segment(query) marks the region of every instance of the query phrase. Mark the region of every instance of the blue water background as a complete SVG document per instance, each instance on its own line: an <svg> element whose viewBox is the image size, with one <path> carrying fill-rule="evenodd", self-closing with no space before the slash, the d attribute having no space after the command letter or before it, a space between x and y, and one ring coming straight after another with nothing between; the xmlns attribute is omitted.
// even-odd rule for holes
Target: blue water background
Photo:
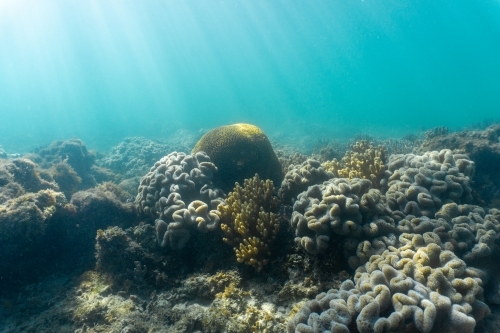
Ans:
<svg viewBox="0 0 500 333"><path fill-rule="evenodd" d="M283 1L275 0L207 1L47 0L1 0L0 5L0 144L9 152L28 149L59 139L79 137L92 148L107 149L128 136L144 136L161 139L181 128L197 131L235 122L250 122L261 127L271 135L285 132L291 139L310 134L319 138L343 138L362 133L386 137L394 137L438 126L458 129L472 123L500 117L500 4L499 0L429 1L378 0Z"/></svg>

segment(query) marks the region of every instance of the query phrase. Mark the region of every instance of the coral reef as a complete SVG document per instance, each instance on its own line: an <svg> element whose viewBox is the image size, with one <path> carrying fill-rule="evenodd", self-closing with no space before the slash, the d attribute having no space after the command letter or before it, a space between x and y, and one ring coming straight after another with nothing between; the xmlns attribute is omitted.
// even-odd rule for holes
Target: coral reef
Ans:
<svg viewBox="0 0 500 333"><path fill-rule="evenodd" d="M41 190L35 193L28 193L7 201L0 206L0 252L2 256L0 267L1 276L0 283L11 287L20 284L35 280L54 271L63 271L92 266L94 255L94 242L96 231L100 228L105 228L110 225L116 225L127 227L137 224L137 216L135 206L130 203L122 203L119 198L120 190L109 182L90 190L75 192L69 204L63 193L47 190Z"/></svg>
<svg viewBox="0 0 500 333"><path fill-rule="evenodd" d="M443 206L435 215L437 219L443 219L447 221L446 234L442 230L436 230L439 234L442 241L446 243L446 248L452 251L469 265L488 270L488 263L494 264L489 260L493 254L498 253L498 247L497 242L500 238L500 211L497 209L484 209L478 206L470 205L458 205L454 203L450 203Z"/></svg>
<svg viewBox="0 0 500 333"><path fill-rule="evenodd" d="M226 192L231 190L234 186L236 181L242 183L244 179L251 178L256 173L264 179L270 179L277 185L282 181L282 173L280 164L266 135L260 128L249 124L241 123L218 127L205 134L197 143L192 151L193 154L202 151L208 154L213 162L217 167L219 171L214 177L214 184Z"/></svg>
<svg viewBox="0 0 500 333"><path fill-rule="evenodd" d="M67 198L71 198L72 194L77 191L78 186L80 185L82 180L70 165L64 160L52 166L49 171L52 177L59 187L60 191L64 193Z"/></svg>
<svg viewBox="0 0 500 333"><path fill-rule="evenodd" d="M4 160L0 161L0 186L4 186L10 183L17 183L25 192L37 192L40 190L46 189L59 190L59 187L54 182L50 175L42 170L34 163L28 159L22 158L17 158L12 160Z"/></svg>
<svg viewBox="0 0 500 333"><path fill-rule="evenodd" d="M76 192L72 197L70 203L74 206L76 211L72 221L78 226L66 239L68 246L72 243L79 246L82 253L82 261L84 255L91 255L93 251L92 241L95 237L96 231L111 226L130 227L137 223L137 214L135 204L124 202L129 196L115 185L108 182L88 190Z"/></svg>
<svg viewBox="0 0 500 333"><path fill-rule="evenodd" d="M26 159L0 160L0 290L0 319L2 332L186 332L421 332L497 332L498 315L500 300L500 268L495 261L500 254L500 210L495 208L497 191L496 153L500 130L498 125L481 132L450 133L442 128L428 133L420 151L409 152L422 141L414 135L398 140L378 140L359 135L343 159L339 159L342 144L310 137L308 143L318 142L311 159L288 148L278 152L282 173L286 173L278 194L284 205L274 196L273 180L260 174L237 185L227 198L214 184L222 169L203 151L190 155L174 152L160 159L160 144L141 138L129 138L113 149L110 155L99 160L100 165L110 162L115 170L131 176L118 186L105 180L123 181L120 176L93 164L93 156L79 140L60 141L40 150L41 155L30 155L41 167ZM81 171L102 184L86 191L76 191L86 186ZM72 162L90 163L86 169L78 171ZM260 135L258 130L249 130L248 137ZM127 191L138 194L133 204ZM477 154L471 159L463 153ZM158 159L152 168L144 168ZM141 179L132 175L147 174Z"/></svg>
<svg viewBox="0 0 500 333"><path fill-rule="evenodd" d="M476 172L473 186L476 196L475 200L482 205L492 205L500 209L500 177L498 171L498 165L500 165L500 125L496 124L489 127L481 131L474 131L468 130L460 132L437 136L428 139L423 142L418 150L420 152L424 152L433 150L450 149L457 153L467 154L476 166Z"/></svg>
<svg viewBox="0 0 500 333"><path fill-rule="evenodd" d="M424 136L424 140L430 140L434 138L448 135L449 131L449 129L448 128L444 126L439 126L441 127L436 127L430 130L425 131Z"/></svg>
<svg viewBox="0 0 500 333"><path fill-rule="evenodd" d="M374 255L379 255L392 246L396 246L397 240L396 234L411 233L424 234L428 232L433 232L438 237L446 249L453 252L469 265L482 270L486 273L480 277L486 282L497 274L495 269L494 258L499 252L497 244L500 234L500 212L496 209L484 209L478 206L470 205L458 205L454 202L445 205L435 214L435 218L408 216L398 222L396 232L358 243L355 256L349 257L349 264L353 269L365 263ZM345 244L351 246L356 244Z"/></svg>
<svg viewBox="0 0 500 333"><path fill-rule="evenodd" d="M32 193L23 194L0 205L0 255L1 259L0 264L0 284L16 283L28 280L37 275L37 271L45 269L46 261L50 259L45 256L49 249L44 248L52 242L51 224L53 223L51 217L56 214L60 214L68 208L66 199L62 193L48 189Z"/></svg>
<svg viewBox="0 0 500 333"><path fill-rule="evenodd" d="M273 196L274 189L273 182L269 179L263 182L257 174L252 179L245 179L243 188L237 183L233 191L229 193L228 197L224 203L219 204L218 209L221 214L221 228L224 233L224 242L233 246L236 254L237 261L254 267L257 271L261 271L264 266L268 263L270 254L269 245L275 238L279 230L279 223L277 218L273 211L276 211L279 206L279 200Z"/></svg>
<svg viewBox="0 0 500 333"><path fill-rule="evenodd" d="M440 209L443 204L454 202L458 204L472 202L471 179L475 169L475 164L464 154L454 154L449 150L444 149L440 151L428 152L422 155L409 154L405 155L392 155L389 160L388 167L388 184L389 188L386 193L389 206L393 211L399 211L406 215L425 216L432 217L435 212Z"/></svg>
<svg viewBox="0 0 500 333"><path fill-rule="evenodd" d="M372 187L379 189L385 184L380 182L383 179L386 168L386 148L382 146L375 147L371 142L370 144L366 139L351 145L351 150L347 152L340 162L336 159L322 163L322 165L326 171L334 174L334 177L341 178L360 178L369 179L372 183Z"/></svg>
<svg viewBox="0 0 500 333"><path fill-rule="evenodd" d="M277 156L282 168L282 174L284 175L289 171L296 165L299 165L306 161L308 158L307 156L299 153L295 153L288 155L286 154L282 151L279 150L275 152Z"/></svg>
<svg viewBox="0 0 500 333"><path fill-rule="evenodd" d="M483 301L482 279L477 278L477 271L470 268L452 252L445 249L432 235L402 234L397 247L390 247L380 255L373 255L365 265L357 269L354 281L348 280L344 281L339 289L334 289L318 295L315 300L309 301L288 324L288 332L349 332L354 325L360 333L371 332L413 331L417 332L473 332L477 322L489 314L489 309Z"/></svg>
<svg viewBox="0 0 500 333"><path fill-rule="evenodd" d="M310 254L322 253L329 248L333 235L361 238L363 236L374 236L380 233L394 232L396 223L390 211L386 207L385 198L377 189L371 189L371 182L366 179L352 178L354 179L334 178L319 185L310 186L307 191L300 194L294 205L294 211L292 215L291 224L296 236L295 242Z"/></svg>
<svg viewBox="0 0 500 333"><path fill-rule="evenodd" d="M173 151L184 152L188 152L195 143L196 139L194 134L185 130L178 130L173 133L166 140L162 141L153 140L142 137L128 137L124 139L107 154L102 158L97 160L97 164L101 166L112 170L121 175L123 179L127 179L135 177L141 177L148 172L151 166L162 157Z"/></svg>
<svg viewBox="0 0 500 333"><path fill-rule="evenodd" d="M309 186L322 183L322 182L334 177L334 174L325 170L319 161L311 159L308 159L298 166L293 166L286 174L280 188L278 194L285 204L292 204L297 195L308 188Z"/></svg>
<svg viewBox="0 0 500 333"><path fill-rule="evenodd" d="M177 150L182 151L177 148L173 150L170 144L156 141L141 137L127 137L110 151L105 157L97 161L99 165L110 169L118 173L122 174L124 179L145 175L149 170L151 165L152 165L162 157L168 154L168 152Z"/></svg>
<svg viewBox="0 0 500 333"><path fill-rule="evenodd" d="M154 218L158 236L158 241L161 247L167 247L176 250L183 248L190 237L190 229L196 229L202 232L213 231L218 229L220 222L219 214L215 209L222 199L224 195L221 190L211 188L212 180L217 169L211 161L209 156L202 152L191 155L174 152L157 161L149 173L141 179L136 202L138 209L147 216ZM209 210L209 206L214 209Z"/></svg>
<svg viewBox="0 0 500 333"><path fill-rule="evenodd" d="M386 147L386 157L395 154L407 154L411 153L421 144L422 140L417 136L409 134L411 135L407 135L400 139L388 139L379 141L375 140L374 144L378 146L382 146Z"/></svg>
<svg viewBox="0 0 500 333"><path fill-rule="evenodd" d="M350 332L355 326L358 332L389 332L402 330L420 332L473 332L477 322L489 314L490 310L483 301L483 288L485 284L498 285L497 281L489 282L497 273L491 257L498 252L499 211L495 209L486 210L480 207L464 204L472 201L470 178L474 175L475 164L464 154L453 154L450 149L421 154L391 155L386 175L389 187L385 197L367 181L363 187L360 179L354 179L355 187L345 179L336 178L310 187L298 196L292 217L292 228L296 230L296 242L309 253L322 253L330 246L332 235L344 235L344 256L356 250L356 255L349 258L350 267L357 268L354 281L348 280L338 289L319 294L315 300L308 302L289 323L288 332Z"/></svg>
<svg viewBox="0 0 500 333"><path fill-rule="evenodd" d="M331 141L327 140L319 143L317 148L313 150L314 152L313 154L314 158L322 162L329 161L335 159L341 159L344 153L349 149L349 145L345 142Z"/></svg>
<svg viewBox="0 0 500 333"><path fill-rule="evenodd" d="M55 141L46 146L35 149L34 153L24 156L46 169L50 169L52 166L64 161L74 170L81 179L79 190L90 188L96 185L96 181L92 170L95 160L95 153L91 151L87 150L86 146L82 140L76 138L62 141Z"/></svg>

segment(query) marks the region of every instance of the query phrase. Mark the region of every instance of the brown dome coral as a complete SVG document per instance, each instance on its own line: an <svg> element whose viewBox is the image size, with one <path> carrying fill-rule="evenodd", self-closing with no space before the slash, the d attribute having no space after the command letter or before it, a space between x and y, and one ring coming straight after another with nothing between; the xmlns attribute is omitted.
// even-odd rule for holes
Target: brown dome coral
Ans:
<svg viewBox="0 0 500 333"><path fill-rule="evenodd" d="M276 184L280 184L282 179L281 167L278 159L274 152L270 142L264 132L259 128L251 124L239 123L220 127L212 130L205 134L198 142L195 146L192 152L194 154L198 152L203 151L209 155L212 161L217 167L219 171L214 178L214 183L225 191L230 191L234 186L236 181L242 183L244 179L252 178L257 173L263 179L270 179Z"/></svg>

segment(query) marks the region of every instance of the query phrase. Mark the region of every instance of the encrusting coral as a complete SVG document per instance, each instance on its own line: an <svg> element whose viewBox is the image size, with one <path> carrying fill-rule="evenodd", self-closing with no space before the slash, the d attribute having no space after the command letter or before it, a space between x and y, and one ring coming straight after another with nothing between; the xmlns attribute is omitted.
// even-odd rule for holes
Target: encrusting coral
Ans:
<svg viewBox="0 0 500 333"><path fill-rule="evenodd" d="M375 147L371 142L370 144L366 139L351 145L351 151L347 151L341 162L336 159L322 163L322 165L327 172L332 172L334 177L351 179L354 178L360 178L372 180L372 187L378 189L384 186L383 179L386 168L386 148L382 146Z"/></svg>
<svg viewBox="0 0 500 333"><path fill-rule="evenodd" d="M243 182L244 179L250 178L256 173L260 175L263 179L270 179L276 184L280 183L282 179L282 174L280 162L275 154L270 142L264 132L259 128L250 124L239 123L220 127L212 130L205 134L198 142L192 150L192 154L202 151L208 154L213 162L217 167L219 172L215 175L213 180L215 185L225 191L230 191L234 186L235 182Z"/></svg>
<svg viewBox="0 0 500 333"><path fill-rule="evenodd" d="M245 179L243 188L237 183L233 191L229 193L228 198L218 206L221 216L221 228L224 233L224 242L233 246L235 251L238 262L253 266L259 271L268 263L270 242L275 238L279 230L279 223L277 217L273 212L279 207L279 200L273 196L274 189L273 182L269 179L263 182L257 174L252 179Z"/></svg>
<svg viewBox="0 0 500 333"><path fill-rule="evenodd" d="M146 215L156 219L155 222L159 246L178 250L185 246L190 237L189 230L194 228L202 232L213 231L218 229L220 222L219 214L215 209L222 200L224 194L221 190L212 187L212 179L218 168L211 161L209 156L202 152L191 155L183 153L174 152L157 161L149 173L142 178L136 199L137 208Z"/></svg>

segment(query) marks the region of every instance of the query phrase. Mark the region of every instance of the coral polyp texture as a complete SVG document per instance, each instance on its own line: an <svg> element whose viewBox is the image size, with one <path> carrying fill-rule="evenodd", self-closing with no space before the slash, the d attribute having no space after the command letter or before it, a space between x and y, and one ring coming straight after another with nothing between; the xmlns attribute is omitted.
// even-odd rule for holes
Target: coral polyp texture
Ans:
<svg viewBox="0 0 500 333"><path fill-rule="evenodd" d="M500 165L500 123L489 127L481 131L469 130L428 138L422 143L418 151L421 152L444 149L451 149L455 152L465 153L476 163L476 173L473 186L476 192L477 201L482 201L482 205L494 206L500 209L500 175L498 172L498 165Z"/></svg>
<svg viewBox="0 0 500 333"><path fill-rule="evenodd" d="M500 298L500 281L493 257L499 253L498 242L500 212L496 209L485 209L468 203L472 201L471 178L474 174L475 164L466 156L445 149L421 154L391 155L385 174L388 187L387 193L372 189L370 180L336 178L311 186L297 197L291 223L296 232L296 243L312 254L325 252L331 244L333 238L344 242L344 255L357 253L349 258L349 265L357 271L354 280L346 280L339 289L320 294L313 301L309 301L289 323L289 332L392 332L397 331L420 332L474 332L477 323L491 312L483 300L483 287L489 286L489 301L496 304Z"/></svg>
<svg viewBox="0 0 500 333"><path fill-rule="evenodd" d="M319 184L335 176L332 172L326 171L319 161L312 159L308 159L299 165L289 167L289 171L286 173L280 189L279 194L285 204L293 203L291 201L295 199L298 194L308 189L308 186Z"/></svg>
<svg viewBox="0 0 500 333"><path fill-rule="evenodd" d="M309 301L288 324L288 332L349 332L355 327L360 333L405 331L426 333L435 332L456 333L460 332L473 333L477 322L489 314L490 310L483 301L482 281L478 277L477 270L469 269L463 260L459 259L453 252L444 249L442 244L434 242L434 238L415 234L401 234L397 247L390 247L380 255L373 255L365 265L358 268L354 280L345 280L338 290L334 289L318 295L315 300Z"/></svg>
<svg viewBox="0 0 500 333"><path fill-rule="evenodd" d="M394 232L396 228L391 212L386 207L385 198L377 189L371 189L372 184L369 180L356 178L352 179L334 178L319 185L313 185L299 195L293 207L294 211L292 214L291 225L296 234L295 242L309 253L313 254L322 253L329 248L330 240L334 235L341 236L359 238L365 235L375 236L380 232Z"/></svg>
<svg viewBox="0 0 500 333"><path fill-rule="evenodd" d="M490 261L491 256L498 251L497 244L500 237L500 211L497 209L484 209L478 206L470 205L458 205L454 203L450 203L443 206L436 214L436 218L447 221L446 233L441 232L440 236L443 241L447 243L447 248L451 249L455 253L468 264L476 266L481 266Z"/></svg>
<svg viewBox="0 0 500 333"><path fill-rule="evenodd" d="M141 179L136 202L140 211L149 216L156 219L155 222L159 244L163 247L168 247L172 249L182 249L190 238L190 229L196 229L201 232L214 231L219 227L220 219L216 207L221 201L224 194L221 190L212 187L212 179L218 168L211 161L209 156L203 152L190 155L183 153L173 152L157 161L148 174Z"/></svg>
<svg viewBox="0 0 500 333"><path fill-rule="evenodd" d="M383 145L377 147L365 140L363 140L352 145L351 146L351 150L347 152L340 162L336 159L322 163L322 165L326 171L331 172L338 178L358 178L369 179L372 183L372 187L379 189L385 185L384 182L382 182L386 168L386 149Z"/></svg>
<svg viewBox="0 0 500 333"><path fill-rule="evenodd" d="M213 162L217 167L219 172L214 177L214 184L227 192L233 188L236 182L242 183L244 179L251 178L256 173L260 175L263 179L270 179L276 184L280 184L282 177L281 165L276 155L266 134L259 127L249 124L239 123L230 125L218 127L206 133L196 144L192 151L193 154L202 151L208 154Z"/></svg>
<svg viewBox="0 0 500 333"><path fill-rule="evenodd" d="M389 160L388 167L388 184L389 188L386 193L389 205L392 210L417 216L425 216L432 217L444 204L454 202L458 204L468 203L472 201L471 179L475 170L475 164L464 154L453 154L451 150L445 149L440 151L427 152L422 155L409 154L405 155L392 155Z"/></svg>
<svg viewBox="0 0 500 333"><path fill-rule="evenodd" d="M252 179L245 179L243 188L237 183L233 191L229 193L228 198L218 206L221 216L222 223L221 228L224 233L224 242L233 246L236 254L237 261L254 267L259 272L268 262L270 254L269 247L270 242L274 240L279 230L279 223L277 217L273 212L279 207L279 200L273 196L274 189L273 182L269 180L264 181L256 174Z"/></svg>

